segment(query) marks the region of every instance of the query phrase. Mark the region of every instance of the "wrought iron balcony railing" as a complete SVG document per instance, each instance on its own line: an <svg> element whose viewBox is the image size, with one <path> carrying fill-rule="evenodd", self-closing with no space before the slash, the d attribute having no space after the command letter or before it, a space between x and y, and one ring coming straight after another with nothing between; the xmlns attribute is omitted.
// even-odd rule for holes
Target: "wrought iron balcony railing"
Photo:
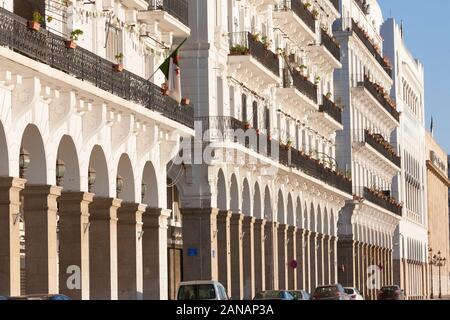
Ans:
<svg viewBox="0 0 450 320"><path fill-rule="evenodd" d="M401 159L395 152L392 146L380 135L373 134L371 133L367 130L364 131L364 136L365 142L372 146L375 150L381 154L387 159L400 168L401 166Z"/></svg>
<svg viewBox="0 0 450 320"><path fill-rule="evenodd" d="M378 51L364 30L352 19L351 22L351 28L353 31L357 36L363 43L376 60L383 68L387 74L391 77L392 77L392 68L384 59Z"/></svg>
<svg viewBox="0 0 450 320"><path fill-rule="evenodd" d="M258 35L254 35L249 32L234 32L230 34L230 55L251 55L265 67L278 77L280 76L280 63L278 55L268 49L268 43L264 43L258 39L259 37Z"/></svg>
<svg viewBox="0 0 450 320"><path fill-rule="evenodd" d="M321 33L322 45L324 45L327 50L331 53L336 60L340 61L340 46L325 30L321 29Z"/></svg>
<svg viewBox="0 0 450 320"><path fill-rule="evenodd" d="M323 112L326 113L339 123L342 124L342 109L339 107L333 102L325 96L323 96L323 101L322 105L319 106L319 112Z"/></svg>
<svg viewBox="0 0 450 320"><path fill-rule="evenodd" d="M313 15L311 11L309 11L304 3L300 0L280 0L275 9L281 11L286 11L291 10L307 25L310 30L314 33L316 32L316 20Z"/></svg>
<svg viewBox="0 0 450 320"><path fill-rule="evenodd" d="M397 215L402 216L403 208L404 207L400 204L393 198L381 192L370 189L366 187L365 186L363 195L365 199L391 212Z"/></svg>
<svg viewBox="0 0 450 320"><path fill-rule="evenodd" d="M97 87L127 100L132 101L160 114L193 129L193 106L180 106L176 101L161 93L161 88L151 82L128 71L118 72L114 71L114 64L81 47L69 50L66 46L66 39L42 29L38 31L28 29L26 20L0 7L0 45L8 47L21 54L59 70L67 73L81 80L90 82Z"/></svg>
<svg viewBox="0 0 450 320"><path fill-rule="evenodd" d="M216 116L214 117L205 117L197 118L196 121L202 121L203 132L209 131L211 136L212 141L222 140L223 141L233 141L242 145L285 166L297 169L304 172L308 175L317 179L348 194L352 194L352 181L338 172L324 166L320 161L313 158L294 148L282 144L278 141L256 130L246 127L243 122L232 117L226 116Z"/></svg>
<svg viewBox="0 0 450 320"><path fill-rule="evenodd" d="M161 10L165 11L173 16L187 26L189 25L189 21L188 2L187 0L149 0L149 10Z"/></svg>
<svg viewBox="0 0 450 320"><path fill-rule="evenodd" d="M339 0L330 0L333 5L336 9L336 10L340 12L339 4Z"/></svg>
<svg viewBox="0 0 450 320"><path fill-rule="evenodd" d="M317 104L318 102L318 91L317 86L312 83L305 77L299 72L295 70L290 71L289 69L283 69L283 86L288 89L292 85L299 91L310 99Z"/></svg>
<svg viewBox="0 0 450 320"><path fill-rule="evenodd" d="M389 114L398 121L400 117L399 113L396 109L386 97L385 94L379 86L374 83L370 81L369 77L366 75L364 75L364 79L363 83L358 84L359 86L363 85L363 87L369 91L372 96L376 99Z"/></svg>

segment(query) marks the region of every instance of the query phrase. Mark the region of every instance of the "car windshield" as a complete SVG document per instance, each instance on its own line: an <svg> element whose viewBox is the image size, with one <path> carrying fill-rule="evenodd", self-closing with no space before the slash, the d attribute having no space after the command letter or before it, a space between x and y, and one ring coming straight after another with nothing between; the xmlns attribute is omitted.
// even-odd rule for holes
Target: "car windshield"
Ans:
<svg viewBox="0 0 450 320"><path fill-rule="evenodd" d="M394 292L398 290L398 287L394 286L391 286L387 287L382 287L381 290L383 292Z"/></svg>
<svg viewBox="0 0 450 320"><path fill-rule="evenodd" d="M283 293L280 291L265 291L267 292L262 292L257 294L255 298L258 299L282 299L283 297Z"/></svg>
<svg viewBox="0 0 450 320"><path fill-rule="evenodd" d="M346 294L354 294L354 290L350 288L346 288L344 289Z"/></svg>
<svg viewBox="0 0 450 320"><path fill-rule="evenodd" d="M215 292L214 285L210 284L201 284L197 285L189 285L181 286L179 290L178 299L179 300L211 300L216 298L216 294Z"/></svg>

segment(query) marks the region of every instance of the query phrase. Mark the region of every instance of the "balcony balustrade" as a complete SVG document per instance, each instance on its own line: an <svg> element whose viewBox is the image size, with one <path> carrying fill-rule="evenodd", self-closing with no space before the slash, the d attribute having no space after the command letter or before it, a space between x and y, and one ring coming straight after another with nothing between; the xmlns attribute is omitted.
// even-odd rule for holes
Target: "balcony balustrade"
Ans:
<svg viewBox="0 0 450 320"><path fill-rule="evenodd" d="M322 105L319 106L319 112L322 112L327 114L340 124L342 124L342 109L339 107L333 102L325 96L323 96L323 101Z"/></svg>
<svg viewBox="0 0 450 320"><path fill-rule="evenodd" d="M381 135L377 134L373 134L366 130L365 129L364 136L365 142L368 144L390 161L400 168L401 166L401 159L395 152L393 148Z"/></svg>
<svg viewBox="0 0 450 320"><path fill-rule="evenodd" d="M334 58L340 62L340 47L339 45L325 30L321 29L321 33L322 45L332 54Z"/></svg>
<svg viewBox="0 0 450 320"><path fill-rule="evenodd" d="M318 91L317 86L312 83L304 76L299 72L295 70L290 71L286 68L283 73L283 87L288 89L292 85L301 93L307 97L311 100L316 104L318 103Z"/></svg>
<svg viewBox="0 0 450 320"><path fill-rule="evenodd" d="M128 71L118 72L114 71L114 64L81 47L69 50L66 46L66 39L42 29L38 31L28 29L26 20L0 7L0 45L8 47L16 52L69 74L81 80L89 82L97 87L127 100L141 105L148 109L158 112L167 117L193 129L193 106L179 106L175 100L161 93L161 88L151 82Z"/></svg>
<svg viewBox="0 0 450 320"><path fill-rule="evenodd" d="M313 33L316 33L316 20L312 12L308 10L305 4L300 0L282 0L276 5L275 10L278 11L285 11L292 10L297 16L299 18L304 22Z"/></svg>
<svg viewBox="0 0 450 320"><path fill-rule="evenodd" d="M365 74L363 83L359 83L359 86L363 85L362 86L369 91L369 92L379 103L398 123L400 117L399 113L392 104L386 97L386 95L383 91L381 87L370 81L370 80Z"/></svg>
<svg viewBox="0 0 450 320"><path fill-rule="evenodd" d="M299 170L314 178L323 182L348 194L352 194L352 185L351 180L338 172L324 166L320 161L310 157L298 150L290 146L284 145L278 141L258 131L247 128L243 122L232 117L224 116L217 116L213 117L202 117L195 120L202 121L203 129L205 133L208 129L211 134L211 141L223 140L224 141L233 141L241 144L248 148L285 166ZM213 139L214 136L219 139Z"/></svg>
<svg viewBox="0 0 450 320"><path fill-rule="evenodd" d="M149 10L161 10L165 11L176 18L180 21L187 26L189 25L189 15L188 0L149 0Z"/></svg>
<svg viewBox="0 0 450 320"><path fill-rule="evenodd" d="M257 35L254 35L249 32L235 32L230 34L230 56L236 56L249 55L253 57L266 68L272 72L276 77L280 77L280 63L278 55L268 49L268 45L259 40Z"/></svg>
<svg viewBox="0 0 450 320"><path fill-rule="evenodd" d="M363 197L374 204L379 206L397 215L402 216L403 209L402 205L398 203L395 199L389 196L382 192L374 190L368 189L370 188L365 187L363 193Z"/></svg>

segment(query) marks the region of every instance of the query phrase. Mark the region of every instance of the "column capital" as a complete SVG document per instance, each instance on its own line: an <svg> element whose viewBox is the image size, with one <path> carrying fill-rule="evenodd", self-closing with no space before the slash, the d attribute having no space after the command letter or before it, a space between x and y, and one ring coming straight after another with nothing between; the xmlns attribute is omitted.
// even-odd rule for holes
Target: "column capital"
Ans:
<svg viewBox="0 0 450 320"><path fill-rule="evenodd" d="M186 217L193 218L199 218L203 216L210 216L216 218L218 218L217 217L219 213L219 209L215 208L183 208L181 209L183 218L188 218Z"/></svg>
<svg viewBox="0 0 450 320"><path fill-rule="evenodd" d="M172 210L168 209L156 208L149 208L147 207L143 213L143 222L144 222L143 226L144 228L148 227L153 228L163 228L167 229L168 228L167 221L170 216Z"/></svg>
<svg viewBox="0 0 450 320"><path fill-rule="evenodd" d="M63 188L58 186L48 185L29 185L27 184L24 190L29 197L35 196L39 196L43 195L59 197L61 195Z"/></svg>
<svg viewBox="0 0 450 320"><path fill-rule="evenodd" d="M241 223L244 219L244 215L239 213L234 213L231 215L230 222L230 223L234 224Z"/></svg>
<svg viewBox="0 0 450 320"><path fill-rule="evenodd" d="M220 220L229 220L231 218L232 214L233 213L229 210L219 210L218 212L217 219Z"/></svg>
<svg viewBox="0 0 450 320"><path fill-rule="evenodd" d="M84 192L78 191L62 191L60 198L59 196L59 201L70 202L72 201L77 202L77 201L82 202L86 202L90 203L93 201L94 195L93 193Z"/></svg>
<svg viewBox="0 0 450 320"><path fill-rule="evenodd" d="M23 190L27 181L28 180L14 177L0 177L0 190L4 188L11 188L19 190Z"/></svg>
<svg viewBox="0 0 450 320"><path fill-rule="evenodd" d="M255 223L254 221L255 226L257 226L264 227L266 225L267 221L264 219L255 219Z"/></svg>
<svg viewBox="0 0 450 320"><path fill-rule="evenodd" d="M256 220L254 217L250 216L244 216L243 221L244 224L249 225L254 225Z"/></svg>
<svg viewBox="0 0 450 320"><path fill-rule="evenodd" d="M288 232L294 234L296 234L299 229L295 226L293 226L289 225L288 228Z"/></svg>

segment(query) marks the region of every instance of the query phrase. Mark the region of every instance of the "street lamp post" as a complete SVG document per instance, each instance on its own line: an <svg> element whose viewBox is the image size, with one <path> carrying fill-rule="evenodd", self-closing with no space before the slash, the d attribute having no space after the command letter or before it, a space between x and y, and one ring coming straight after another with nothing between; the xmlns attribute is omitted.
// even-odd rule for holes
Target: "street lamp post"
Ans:
<svg viewBox="0 0 450 320"><path fill-rule="evenodd" d="M430 291L430 299L432 299L434 298L433 293L433 274L432 270L433 264L433 254L432 256L433 249L431 248L429 248L429 253L430 257L429 261L430 267L430 286L431 284Z"/></svg>
<svg viewBox="0 0 450 320"><path fill-rule="evenodd" d="M441 281L441 267L445 266L446 262L446 258L441 256L441 251L438 251L438 253L434 255L432 255L433 250L430 247L429 251L431 256L430 262L431 278L431 293L430 298L433 299L433 280L432 267L433 265L438 267L439 273L439 294L438 296L440 300L442 298Z"/></svg>

